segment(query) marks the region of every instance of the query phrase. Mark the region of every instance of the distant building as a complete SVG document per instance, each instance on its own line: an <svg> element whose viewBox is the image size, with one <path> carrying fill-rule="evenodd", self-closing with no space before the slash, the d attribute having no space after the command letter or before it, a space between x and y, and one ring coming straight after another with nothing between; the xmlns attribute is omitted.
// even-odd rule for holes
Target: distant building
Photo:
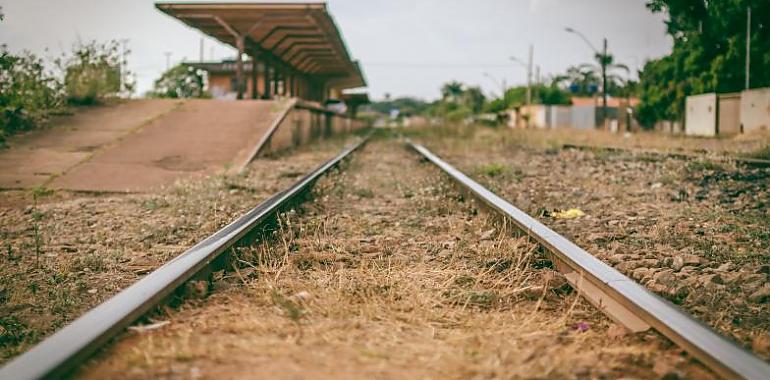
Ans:
<svg viewBox="0 0 770 380"><path fill-rule="evenodd" d="M598 97L573 97L570 105L546 105L538 104L527 106L522 106L508 112L509 127L518 128L528 127L546 129L570 128L581 129L594 129L602 126L602 100ZM635 98L608 98L607 110L608 128L615 131L637 130L639 126L633 116L633 109L639 104L639 100Z"/></svg>
<svg viewBox="0 0 770 380"><path fill-rule="evenodd" d="M232 59L219 62L211 62L187 63L191 66L206 72L207 74L207 89L214 99L236 99L238 91L238 83L236 77L236 61ZM246 85L245 98L250 98L255 97L259 94L254 94L255 89L264 87L263 81L264 75L264 65L258 64L257 66L256 87L253 76L245 79ZM243 63L244 71L249 72L253 70L253 61L246 61ZM279 80L279 88L281 84Z"/></svg>
<svg viewBox="0 0 770 380"><path fill-rule="evenodd" d="M685 135L707 137L735 135L754 131L770 129L770 88L748 90L738 93L730 93L722 94L710 93L688 96L686 100L684 131Z"/></svg>

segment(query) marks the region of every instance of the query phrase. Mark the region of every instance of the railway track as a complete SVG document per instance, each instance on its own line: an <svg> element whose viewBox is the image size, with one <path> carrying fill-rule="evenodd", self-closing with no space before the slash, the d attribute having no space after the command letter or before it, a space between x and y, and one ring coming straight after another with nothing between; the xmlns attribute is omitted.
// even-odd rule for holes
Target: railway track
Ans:
<svg viewBox="0 0 770 380"><path fill-rule="evenodd" d="M716 373L726 378L765 379L770 377L770 365L741 348L686 314L682 310L653 294L574 244L483 187L420 145L409 142L408 147L436 166L463 190L504 218L511 221L551 254L552 260L574 288L591 303L613 320L633 331L641 331L653 328L688 352ZM258 231L278 213L301 199L318 179L362 146L363 142L347 148L289 188L275 195L232 223L74 322L0 369L0 378L17 379L53 378L68 374L129 325L161 303L191 279L201 278L219 262L218 258L252 232Z"/></svg>

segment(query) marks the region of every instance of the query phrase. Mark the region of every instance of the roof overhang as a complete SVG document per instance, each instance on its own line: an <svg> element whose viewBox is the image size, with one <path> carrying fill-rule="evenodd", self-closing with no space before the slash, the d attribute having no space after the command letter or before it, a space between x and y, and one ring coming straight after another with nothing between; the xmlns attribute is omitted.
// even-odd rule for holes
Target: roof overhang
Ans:
<svg viewBox="0 0 770 380"><path fill-rule="evenodd" d="M366 86L366 81L358 63L351 58L339 30L327 9L325 3L200 3L160 2L155 4L159 10L208 35L237 49L239 36L243 37L244 51L260 60L265 60L284 69L303 74L325 77L329 85L339 88L353 88Z"/></svg>

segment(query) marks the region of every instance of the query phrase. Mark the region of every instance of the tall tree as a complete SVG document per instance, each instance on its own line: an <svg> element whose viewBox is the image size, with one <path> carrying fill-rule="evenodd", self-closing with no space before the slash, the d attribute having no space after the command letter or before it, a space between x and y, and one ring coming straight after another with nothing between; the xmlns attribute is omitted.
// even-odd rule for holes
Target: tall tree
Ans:
<svg viewBox="0 0 770 380"><path fill-rule="evenodd" d="M652 12L668 14L667 33L673 38L674 44L671 54L663 58L647 62L640 74L642 104L638 111L640 121L649 126L660 120L681 120L684 112L684 101L688 95L709 92L735 92L744 89L745 76L747 13L748 8L752 10L751 31L751 66L750 75L752 88L770 86L770 37L767 30L770 25L770 1L764 0L650 0L647 5Z"/></svg>

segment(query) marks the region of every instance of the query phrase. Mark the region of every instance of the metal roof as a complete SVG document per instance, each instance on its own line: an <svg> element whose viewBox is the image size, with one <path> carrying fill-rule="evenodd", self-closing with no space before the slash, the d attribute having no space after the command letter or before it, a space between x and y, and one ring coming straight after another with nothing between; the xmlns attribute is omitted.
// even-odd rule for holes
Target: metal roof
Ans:
<svg viewBox="0 0 770 380"><path fill-rule="evenodd" d="M342 88L365 87L366 82L358 63L352 60L338 28L328 11L325 3L199 3L160 2L155 4L159 10L224 43L237 48L237 35L244 36L245 52L260 59L267 59L284 67L288 67L299 73L329 78L329 84Z"/></svg>

